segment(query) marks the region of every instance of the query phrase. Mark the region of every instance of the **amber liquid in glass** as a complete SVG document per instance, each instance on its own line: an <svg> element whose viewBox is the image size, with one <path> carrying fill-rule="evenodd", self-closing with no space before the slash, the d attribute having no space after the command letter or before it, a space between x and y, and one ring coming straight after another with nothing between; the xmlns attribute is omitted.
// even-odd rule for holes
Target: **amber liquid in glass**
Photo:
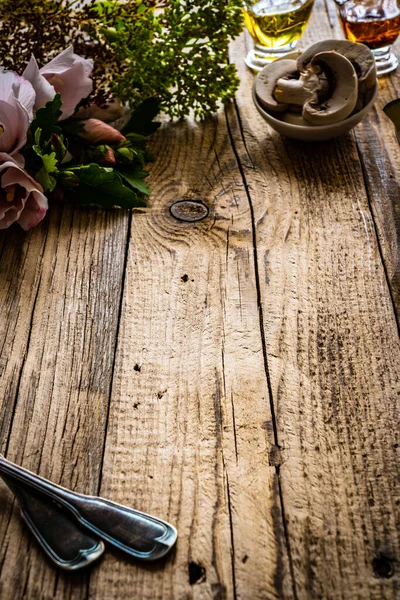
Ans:
<svg viewBox="0 0 400 600"><path fill-rule="evenodd" d="M338 7L339 16L344 33L347 39L351 41L363 43L372 49L382 48L391 45L397 38L400 32L400 11L395 2L383 6L373 2L370 7L368 2L357 4L350 1Z"/></svg>
<svg viewBox="0 0 400 600"><path fill-rule="evenodd" d="M314 2L314 0L299 1L298 3L284 1L280 2L268 0L262 0L251 5L247 2L244 11L245 25L255 40L262 46L266 48L273 49L281 48L291 44L295 44L301 37L307 25L310 18Z"/></svg>

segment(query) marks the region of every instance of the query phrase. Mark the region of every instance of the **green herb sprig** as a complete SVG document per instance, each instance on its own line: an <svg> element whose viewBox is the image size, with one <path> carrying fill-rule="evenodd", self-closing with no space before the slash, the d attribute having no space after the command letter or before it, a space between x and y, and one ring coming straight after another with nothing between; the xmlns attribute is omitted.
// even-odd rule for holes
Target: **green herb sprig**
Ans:
<svg viewBox="0 0 400 600"><path fill-rule="evenodd" d="M174 117L183 117L193 112L195 116L202 118L214 113L220 101L225 102L234 95L238 85L238 78L233 65L228 64L228 42L242 30L241 0L173 0L163 3L152 0L76 0L72 3L67 0L0 0L0 39L2 47L3 66L20 72L33 52L40 64L44 64L72 42L77 53L94 59L95 68L93 74L95 85L94 100L101 105L113 96L128 102L134 108L148 97L157 96L160 100L161 108Z"/></svg>
<svg viewBox="0 0 400 600"><path fill-rule="evenodd" d="M97 205L106 208L118 207L125 208L146 207L149 189L144 180L148 174L144 167L152 158L146 146L148 136L161 125L153 120L159 111L157 99L150 98L142 102L122 129L124 139L113 145L101 144L93 145L86 143L80 136L83 127L82 122L71 119L60 121L62 103L60 95L56 94L55 98L37 111L28 131L27 142L22 151L25 159L25 166L42 188L50 200L64 200L83 205Z"/></svg>

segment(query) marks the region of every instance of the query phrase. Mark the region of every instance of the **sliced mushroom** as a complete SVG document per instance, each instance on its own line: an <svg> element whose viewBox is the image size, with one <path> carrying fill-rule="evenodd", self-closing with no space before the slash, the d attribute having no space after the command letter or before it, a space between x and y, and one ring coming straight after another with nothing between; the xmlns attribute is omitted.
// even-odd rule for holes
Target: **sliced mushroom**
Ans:
<svg viewBox="0 0 400 600"><path fill-rule="evenodd" d="M358 77L359 89L360 94L364 94L368 90L374 87L376 80L376 66L375 61L370 49L363 44L347 41L349 40L337 40L331 39L315 43L303 52L297 61L297 66L300 71L304 71L315 55L327 51L335 51L344 56L352 63Z"/></svg>
<svg viewBox="0 0 400 600"><path fill-rule="evenodd" d="M310 124L305 121L301 114L292 112L293 111L288 111L283 114L283 115L279 117L281 121L291 124L309 127Z"/></svg>
<svg viewBox="0 0 400 600"><path fill-rule="evenodd" d="M311 125L326 125L338 122L347 118L353 111L357 103L358 89L358 81L356 72L352 64L345 56L334 51L317 53L310 61L310 66L320 66L326 75L332 91L330 97L321 103L312 100L307 102L303 105L302 117Z"/></svg>
<svg viewBox="0 0 400 600"><path fill-rule="evenodd" d="M278 80L275 88L274 95L275 99L279 102L286 103L292 105L297 105L302 107L304 103L308 101L315 102L319 99L321 100L329 95L329 84L325 75L318 65L308 65L305 71L301 73L299 79L287 79L283 78Z"/></svg>
<svg viewBox="0 0 400 600"><path fill-rule="evenodd" d="M286 103L279 103L274 97L274 91L278 80L282 78L295 78L299 76L295 60L288 59L284 59L272 63L263 68L257 76L255 82L255 92L260 103L266 110L273 112L283 112L287 110L288 106Z"/></svg>

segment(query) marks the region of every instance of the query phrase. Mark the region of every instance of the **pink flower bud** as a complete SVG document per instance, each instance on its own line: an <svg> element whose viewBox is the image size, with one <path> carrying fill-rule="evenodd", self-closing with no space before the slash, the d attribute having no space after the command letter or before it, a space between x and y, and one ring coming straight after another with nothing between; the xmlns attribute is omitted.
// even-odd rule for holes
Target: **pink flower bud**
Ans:
<svg viewBox="0 0 400 600"><path fill-rule="evenodd" d="M116 160L115 155L112 149L110 148L108 149L107 149L103 156L103 157L98 160L98 164L102 166L113 166L116 164Z"/></svg>
<svg viewBox="0 0 400 600"><path fill-rule="evenodd" d="M64 199L64 194L65 196L64 190L59 187L56 187L51 194L51 200L56 203L62 203Z"/></svg>
<svg viewBox="0 0 400 600"><path fill-rule="evenodd" d="M118 144L126 139L118 130L98 119L91 118L81 122L83 126L83 131L78 135L93 145L100 144Z"/></svg>

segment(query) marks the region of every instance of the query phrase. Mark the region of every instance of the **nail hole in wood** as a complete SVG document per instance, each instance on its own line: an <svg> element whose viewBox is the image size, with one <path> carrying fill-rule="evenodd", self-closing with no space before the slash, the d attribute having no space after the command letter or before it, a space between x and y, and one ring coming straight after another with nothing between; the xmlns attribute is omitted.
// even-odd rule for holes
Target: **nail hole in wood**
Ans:
<svg viewBox="0 0 400 600"><path fill-rule="evenodd" d="M189 280L189 278L187 274L184 274L181 278L182 282L186 282L185 283Z"/></svg>
<svg viewBox="0 0 400 600"><path fill-rule="evenodd" d="M207 205L201 200L180 200L172 204L170 208L170 212L173 217L180 221L189 222L195 222L200 221L206 218L209 213L209 209Z"/></svg>
<svg viewBox="0 0 400 600"><path fill-rule="evenodd" d="M226 598L227 598L227 592L226 587L224 584L218 583L212 583L211 586L211 597L215 600L222 600Z"/></svg>
<svg viewBox="0 0 400 600"><path fill-rule="evenodd" d="M269 465L272 466L279 467L282 463L282 455L280 447L276 445L271 445L269 456Z"/></svg>
<svg viewBox="0 0 400 600"><path fill-rule="evenodd" d="M383 555L380 556L372 560L372 564L373 570L376 576L380 578L391 578L394 573L393 563L391 559Z"/></svg>
<svg viewBox="0 0 400 600"><path fill-rule="evenodd" d="M138 372L142 371L141 370L141 366L139 364L135 364L134 366L134 370Z"/></svg>
<svg viewBox="0 0 400 600"><path fill-rule="evenodd" d="M189 574L189 581L190 585L198 584L206 580L206 570L203 566L198 564L195 562L191 561L188 566Z"/></svg>

